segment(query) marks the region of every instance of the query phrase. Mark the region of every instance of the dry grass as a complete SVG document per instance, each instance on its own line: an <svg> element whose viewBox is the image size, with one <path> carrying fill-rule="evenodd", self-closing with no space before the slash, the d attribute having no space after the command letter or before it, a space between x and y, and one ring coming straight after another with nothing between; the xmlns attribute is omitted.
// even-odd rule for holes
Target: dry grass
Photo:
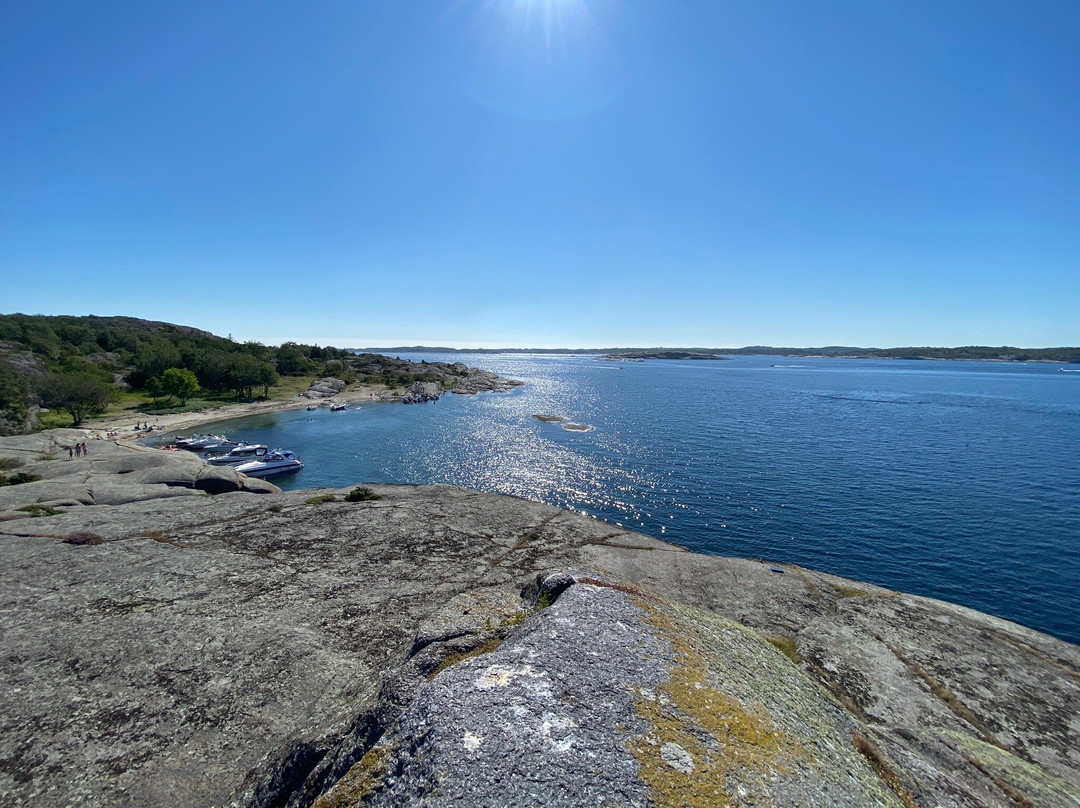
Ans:
<svg viewBox="0 0 1080 808"><path fill-rule="evenodd" d="M897 796L906 808L921 808L912 793L904 786L898 774L866 736L860 732L852 732L852 738L855 749L861 754L879 777Z"/></svg>
<svg viewBox="0 0 1080 808"><path fill-rule="evenodd" d="M493 652L501 645L502 640L498 638L492 638L469 650L451 653L444 657L428 676L429 680L434 679L438 674L447 669L458 665L467 660Z"/></svg>

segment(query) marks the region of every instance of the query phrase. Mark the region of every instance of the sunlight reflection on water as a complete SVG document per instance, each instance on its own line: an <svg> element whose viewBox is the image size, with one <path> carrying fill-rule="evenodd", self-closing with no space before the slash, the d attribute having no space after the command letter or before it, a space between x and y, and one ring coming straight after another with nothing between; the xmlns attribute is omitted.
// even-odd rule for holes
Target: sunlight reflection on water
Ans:
<svg viewBox="0 0 1080 808"><path fill-rule="evenodd" d="M509 394L451 395L427 405L371 404L341 413L293 411L220 424L235 438L292 448L303 455L307 468L280 483L287 488L342 487L364 481L455 484L560 505L671 540L699 551L789 561L909 591L943 597L1080 641L1080 469L1074 450L1080 443L1080 381L1043 366L802 359L803 368L773 368L768 357L741 357L733 361L607 363L591 358L474 355L449 357L527 382ZM551 412L596 428L578 434L531 416Z"/></svg>

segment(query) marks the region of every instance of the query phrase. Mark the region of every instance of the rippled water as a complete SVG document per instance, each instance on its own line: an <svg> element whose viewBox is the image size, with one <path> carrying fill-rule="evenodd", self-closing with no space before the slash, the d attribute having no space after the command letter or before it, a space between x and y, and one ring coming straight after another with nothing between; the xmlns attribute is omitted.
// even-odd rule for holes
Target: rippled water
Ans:
<svg viewBox="0 0 1080 808"><path fill-rule="evenodd" d="M293 448L308 466L296 476L274 479L285 488L336 487L367 481L414 483L445 482L539 500L582 511L703 552L787 561L907 591L954 601L1080 642L1080 374L1058 373L1055 365L741 357L727 362L659 361L612 363L589 357L474 355L425 358L467 362L528 382L514 393L447 397L427 405L371 404L340 413L295 411L248 418L217 425L233 438ZM555 413L595 427L579 434L531 418L533 413Z"/></svg>

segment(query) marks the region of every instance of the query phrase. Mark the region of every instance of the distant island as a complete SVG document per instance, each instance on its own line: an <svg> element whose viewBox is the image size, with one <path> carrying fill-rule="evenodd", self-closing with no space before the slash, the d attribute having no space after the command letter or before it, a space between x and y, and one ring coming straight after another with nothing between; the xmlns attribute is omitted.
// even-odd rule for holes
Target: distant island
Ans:
<svg viewBox="0 0 1080 808"><path fill-rule="evenodd" d="M648 359L681 360L727 360L729 357L717 353L688 350L668 350L664 349L654 350L642 350L620 351L604 354L604 359L616 361L621 360L634 361Z"/></svg>
<svg viewBox="0 0 1080 808"><path fill-rule="evenodd" d="M728 358L733 355L764 355L768 356L929 360L972 360L1026 362L1030 361L1080 364L1080 347L1024 348L1005 346L919 347L867 348L848 346L832 346L800 348L763 346L758 345L738 348L680 348L662 347L640 348L620 347L598 348L473 348L467 349L427 346L406 346L383 348L362 348L348 349L357 352L378 352L384 354L413 353L522 354L577 355L598 355L628 359L648 358L671 359L699 359Z"/></svg>

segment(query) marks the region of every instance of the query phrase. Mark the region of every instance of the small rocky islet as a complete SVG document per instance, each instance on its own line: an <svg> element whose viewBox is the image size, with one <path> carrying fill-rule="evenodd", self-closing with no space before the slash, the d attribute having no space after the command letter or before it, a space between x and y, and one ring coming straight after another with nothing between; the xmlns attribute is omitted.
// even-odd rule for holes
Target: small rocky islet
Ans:
<svg viewBox="0 0 1080 808"><path fill-rule="evenodd" d="M0 643L0 795L8 805L173 806L550 805L1075 806L1080 798L1080 647L979 612L790 565L701 555L553 506L445 486L387 486L282 493L268 483L210 467L190 455L90 439L86 456L68 461L65 445L87 438L82 429L0 439L0 460L21 482L0 487L0 606L5 618Z"/></svg>

